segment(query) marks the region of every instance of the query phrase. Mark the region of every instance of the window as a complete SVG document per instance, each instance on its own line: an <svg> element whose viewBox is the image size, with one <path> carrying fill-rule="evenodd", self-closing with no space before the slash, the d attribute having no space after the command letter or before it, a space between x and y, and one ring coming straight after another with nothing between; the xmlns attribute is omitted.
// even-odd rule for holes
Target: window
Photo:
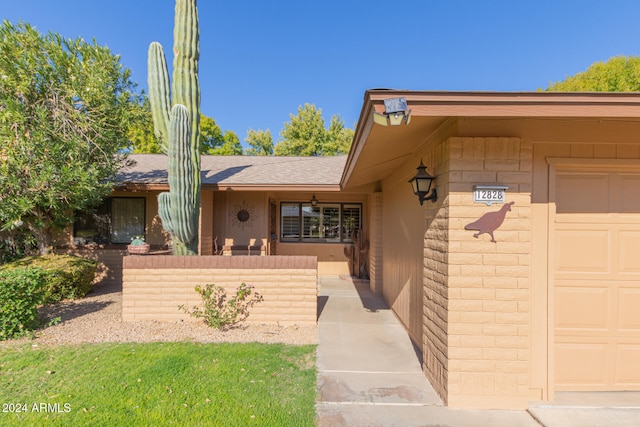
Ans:
<svg viewBox="0 0 640 427"><path fill-rule="evenodd" d="M97 243L130 243L133 236L140 236L145 234L145 198L133 197L114 197L106 199L93 213L77 213L74 228L74 243L78 244Z"/></svg>
<svg viewBox="0 0 640 427"><path fill-rule="evenodd" d="M281 207L281 242L299 242L332 243L351 242L352 234L357 232L361 227L361 204L320 203L313 207L310 203L302 203L282 202Z"/></svg>

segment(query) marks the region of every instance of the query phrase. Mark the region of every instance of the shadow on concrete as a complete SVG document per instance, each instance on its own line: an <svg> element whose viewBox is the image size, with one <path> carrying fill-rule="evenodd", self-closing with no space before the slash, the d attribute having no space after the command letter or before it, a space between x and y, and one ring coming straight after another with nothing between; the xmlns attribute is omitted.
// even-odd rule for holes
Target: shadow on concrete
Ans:
<svg viewBox="0 0 640 427"><path fill-rule="evenodd" d="M317 322L319 319L321 314L329 299L329 296L328 296L321 295L317 297Z"/></svg>
<svg viewBox="0 0 640 427"><path fill-rule="evenodd" d="M369 312L376 312L380 310L389 310L390 308L388 304L384 300L382 296L378 296L373 293L370 288L369 280L361 279L350 279L354 286L356 290L361 301L363 307Z"/></svg>

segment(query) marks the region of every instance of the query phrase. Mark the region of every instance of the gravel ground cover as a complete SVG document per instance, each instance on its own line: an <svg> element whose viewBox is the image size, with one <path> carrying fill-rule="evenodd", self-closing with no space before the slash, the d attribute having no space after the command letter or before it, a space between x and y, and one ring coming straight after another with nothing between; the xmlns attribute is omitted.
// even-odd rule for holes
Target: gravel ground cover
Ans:
<svg viewBox="0 0 640 427"><path fill-rule="evenodd" d="M274 324L255 324L248 322L226 331L219 331L209 327L200 322L187 321L183 322L163 322L147 321L125 322L121 321L122 303L122 290L120 284L97 284L87 296L79 300L67 301L54 305L41 307L40 314L46 319L61 318L59 323L36 332L35 338L24 338L0 342L0 347L15 346L30 340L35 344L47 345L110 342L156 342L187 341L207 343L220 342L251 342L297 344L317 344L317 326L282 326Z"/></svg>

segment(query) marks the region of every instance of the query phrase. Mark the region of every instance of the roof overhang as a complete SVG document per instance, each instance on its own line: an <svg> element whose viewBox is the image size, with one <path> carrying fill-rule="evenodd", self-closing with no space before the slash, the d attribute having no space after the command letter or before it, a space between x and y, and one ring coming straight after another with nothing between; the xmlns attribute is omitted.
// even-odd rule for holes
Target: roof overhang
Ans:
<svg viewBox="0 0 640 427"><path fill-rule="evenodd" d="M640 93L568 93L546 92L440 92L387 90L370 90L365 93L364 101L350 152L346 162L341 181L341 188L349 188L382 180L430 141L459 135L458 124L465 119L494 120L519 118L530 119L552 119L625 120L640 121ZM381 126L373 123L373 112L384 113L384 99L404 97L411 112L411 121L409 125L391 126ZM519 136L515 135L491 135L496 136Z"/></svg>

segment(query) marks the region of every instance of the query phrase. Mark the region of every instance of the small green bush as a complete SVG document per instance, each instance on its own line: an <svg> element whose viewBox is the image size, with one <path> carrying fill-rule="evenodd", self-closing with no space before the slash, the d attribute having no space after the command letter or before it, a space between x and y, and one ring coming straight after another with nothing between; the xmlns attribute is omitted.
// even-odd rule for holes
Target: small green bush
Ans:
<svg viewBox="0 0 640 427"><path fill-rule="evenodd" d="M0 230L0 265L14 261L36 253L36 245L34 237L30 234L20 229L17 230L5 231Z"/></svg>
<svg viewBox="0 0 640 427"><path fill-rule="evenodd" d="M94 279L97 266L97 262L89 259L67 255L49 255L45 256L28 257L3 266L2 269L6 270L29 267L38 270L43 274L44 280L43 288L44 294L44 298L43 303L54 303L66 299L73 299L82 297L88 293L91 288Z"/></svg>
<svg viewBox="0 0 640 427"><path fill-rule="evenodd" d="M0 270L0 340L4 340L19 336L36 327L38 315L37 306L43 302L45 277L41 270L28 267L5 269Z"/></svg>
<svg viewBox="0 0 640 427"><path fill-rule="evenodd" d="M202 307L194 306L191 310L182 304L178 308L187 313L193 317L202 319L207 325L216 329L225 330L245 320L249 315L249 310L255 303L263 301L263 297L258 293L254 291L254 286L243 283L236 290L236 295L227 301L227 295L225 289L214 284L208 284L203 287L197 285L194 290L202 297Z"/></svg>

